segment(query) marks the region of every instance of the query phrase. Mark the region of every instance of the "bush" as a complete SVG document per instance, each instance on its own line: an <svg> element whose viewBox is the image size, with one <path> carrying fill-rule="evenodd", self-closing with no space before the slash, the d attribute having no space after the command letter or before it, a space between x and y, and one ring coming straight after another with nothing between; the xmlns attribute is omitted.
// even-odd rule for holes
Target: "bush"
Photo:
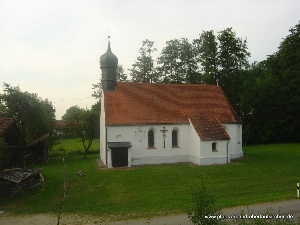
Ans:
<svg viewBox="0 0 300 225"><path fill-rule="evenodd" d="M202 182L196 186L196 189L192 191L192 197L193 205L192 209L190 209L188 213L188 217L190 221L197 225L213 225L224 224L222 220L217 216L221 214L219 210L216 208L215 203L214 195L208 191L207 186L205 182L203 176L202 178Z"/></svg>
<svg viewBox="0 0 300 225"><path fill-rule="evenodd" d="M188 211L188 217L193 224L198 225L225 225L227 224L222 215L222 212L218 210L218 209L215 205L215 201L213 193L210 193L205 182L202 176L202 182L197 185L196 189L192 191L192 198L193 204L192 208ZM296 222L291 219L286 215L282 215L279 211L277 214L273 214L269 209L267 212L260 214L263 218L258 218L260 217L250 219L245 216L248 215L248 216L257 214L249 210L246 215L244 211L239 212L240 219L236 219L235 221L231 221L230 225L231 224L242 225L293 225L300 224L300 217ZM280 215L285 217L277 218L271 218L270 215Z"/></svg>

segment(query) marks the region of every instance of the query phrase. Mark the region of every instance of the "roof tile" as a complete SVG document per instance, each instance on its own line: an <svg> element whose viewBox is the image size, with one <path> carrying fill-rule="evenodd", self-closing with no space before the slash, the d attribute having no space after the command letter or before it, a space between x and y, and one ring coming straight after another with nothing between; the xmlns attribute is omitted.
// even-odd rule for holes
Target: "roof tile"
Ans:
<svg viewBox="0 0 300 225"><path fill-rule="evenodd" d="M224 139L229 139L228 135L221 124L224 123L242 123L220 87L213 85L185 84L157 84L125 82L118 82L114 91L108 91L104 93L105 114L106 118L106 125L123 125L146 124L156 124L189 123L189 118L201 140Z"/></svg>

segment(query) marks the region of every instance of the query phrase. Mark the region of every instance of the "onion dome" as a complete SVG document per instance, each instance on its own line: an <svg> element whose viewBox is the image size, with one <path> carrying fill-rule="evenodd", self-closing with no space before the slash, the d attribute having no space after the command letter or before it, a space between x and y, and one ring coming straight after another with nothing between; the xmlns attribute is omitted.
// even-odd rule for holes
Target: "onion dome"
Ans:
<svg viewBox="0 0 300 225"><path fill-rule="evenodd" d="M100 58L100 66L117 66L118 62L118 58L112 53L110 46L110 41L108 44L108 48L105 54L103 54Z"/></svg>

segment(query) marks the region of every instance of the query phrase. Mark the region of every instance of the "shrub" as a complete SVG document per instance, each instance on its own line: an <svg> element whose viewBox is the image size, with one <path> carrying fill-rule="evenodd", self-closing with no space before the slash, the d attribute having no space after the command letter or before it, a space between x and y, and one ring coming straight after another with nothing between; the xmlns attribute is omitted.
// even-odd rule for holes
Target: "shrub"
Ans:
<svg viewBox="0 0 300 225"><path fill-rule="evenodd" d="M188 217L190 221L197 225L213 225L224 224L222 220L217 216L221 214L219 210L216 208L215 203L214 195L208 191L207 186L205 182L203 176L202 179L201 183L197 185L195 190L192 191L192 197L193 205L191 209L190 209L188 213Z"/></svg>

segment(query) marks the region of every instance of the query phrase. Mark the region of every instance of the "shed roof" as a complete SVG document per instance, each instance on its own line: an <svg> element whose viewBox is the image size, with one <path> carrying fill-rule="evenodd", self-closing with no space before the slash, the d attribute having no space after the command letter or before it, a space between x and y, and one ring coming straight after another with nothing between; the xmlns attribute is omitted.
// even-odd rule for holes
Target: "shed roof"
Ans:
<svg viewBox="0 0 300 225"><path fill-rule="evenodd" d="M203 140L224 139L230 138L221 124L238 123L243 123L232 107L224 93L219 86L198 84L154 84L146 83L118 82L114 91L108 91L104 93L105 115L106 125L129 125L152 124L172 124L187 123L191 122L200 138Z"/></svg>
<svg viewBox="0 0 300 225"><path fill-rule="evenodd" d="M11 126L14 121L14 119L10 118L0 118L0 137L4 134L8 127L9 128Z"/></svg>

